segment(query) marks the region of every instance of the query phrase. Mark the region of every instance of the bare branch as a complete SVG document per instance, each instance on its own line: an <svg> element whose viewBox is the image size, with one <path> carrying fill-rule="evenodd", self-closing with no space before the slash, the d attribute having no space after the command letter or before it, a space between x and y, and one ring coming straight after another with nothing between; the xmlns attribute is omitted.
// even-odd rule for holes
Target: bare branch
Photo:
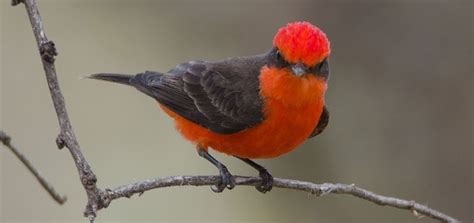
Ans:
<svg viewBox="0 0 474 223"><path fill-rule="evenodd" d="M60 128L60 132L56 141L59 148L67 147L71 154L76 165L79 176L88 197L88 204L84 213L84 215L92 220L94 219L96 214L95 211L98 207L97 201L100 191L96 185L97 179L90 166L82 154L78 141L77 141L71 124L68 115L65 105L65 100L61 92L58 81L54 64L54 59L57 54L54 43L47 38L35 0L13 0L11 5L15 5L22 1L26 8L41 57L49 88L58 119Z"/></svg>
<svg viewBox="0 0 474 223"><path fill-rule="evenodd" d="M123 197L129 197L136 193L140 194L146 191L157 188L173 186L191 185L195 186L214 185L220 181L220 176L179 176L159 178L134 183L118 187L114 189L99 189L96 185L97 179L91 168L82 153L79 145L74 134L72 126L69 120L65 105L65 101L60 89L54 65L54 61L57 54L54 43L48 40L45 33L35 0L12 0L12 5L24 3L35 35L41 57L51 95L58 118L60 129L60 133L57 139L57 144L59 148L66 147L68 148L76 165L79 176L88 197L88 203L84 212L84 215L89 218L91 222L95 219L97 210L108 207L111 201ZM352 185L338 184L316 184L307 182L274 178L274 187L298 190L303 191L318 195L322 195L330 193L339 194L349 194L372 202L381 205L385 205L403 209L411 210L414 214L422 214L444 222L459 222L459 221L438 211L412 201L378 195L374 193ZM260 178L236 176L236 185L250 185L254 186L260 183Z"/></svg>
<svg viewBox="0 0 474 223"><path fill-rule="evenodd" d="M67 198L66 196L62 196L57 193L52 185L45 180L41 173L37 170L36 169L26 157L26 156L19 151L11 142L11 138L6 133L1 130L0 131L0 141L15 154L15 155L29 170L39 182L41 185L51 196L57 203L62 204L66 202Z"/></svg>
<svg viewBox="0 0 474 223"><path fill-rule="evenodd" d="M395 207L396 208L409 210L414 214L418 216L422 215L430 217L444 222L455 223L460 221L438 211L412 201L379 195L367 190L354 186L356 185L336 184L327 183L319 184L288 179L274 178L274 187L294 190L303 191L320 196L328 194L346 194L358 197L372 202L379 205ZM101 198L106 208L111 201L123 197L130 197L134 194L141 194L149 190L166 187L177 186L199 186L214 185L220 181L220 176L172 176L168 177L158 178L141 181L111 189L107 189ZM261 179L257 177L235 176L236 185L255 186L261 184Z"/></svg>

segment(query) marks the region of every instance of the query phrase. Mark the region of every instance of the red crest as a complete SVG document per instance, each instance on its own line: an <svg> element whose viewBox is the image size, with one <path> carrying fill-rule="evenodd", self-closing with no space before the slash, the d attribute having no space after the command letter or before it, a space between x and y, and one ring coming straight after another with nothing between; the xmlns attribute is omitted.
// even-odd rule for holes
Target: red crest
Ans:
<svg viewBox="0 0 474 223"><path fill-rule="evenodd" d="M278 48L288 62L294 63L301 62L310 67L320 62L330 54L330 43L324 32L317 27L307 22L296 22L287 24L285 27L280 28L275 36L273 44Z"/></svg>

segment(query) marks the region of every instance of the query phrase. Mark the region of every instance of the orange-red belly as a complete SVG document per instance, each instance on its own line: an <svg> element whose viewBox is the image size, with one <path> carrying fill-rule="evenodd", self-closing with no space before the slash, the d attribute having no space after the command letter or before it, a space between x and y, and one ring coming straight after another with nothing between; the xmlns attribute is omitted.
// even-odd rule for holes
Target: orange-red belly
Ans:
<svg viewBox="0 0 474 223"><path fill-rule="evenodd" d="M288 152L294 149L308 138L317 124L324 105L324 93L326 89L326 82L318 79L309 73L303 77L297 77L285 70L264 67L260 76L260 93L264 101L264 120L258 125L234 134L218 134L196 124L180 116L163 106L161 106L166 113L175 119L177 130L187 139L205 148L209 147L213 149L227 154L245 158L269 158L279 156Z"/></svg>

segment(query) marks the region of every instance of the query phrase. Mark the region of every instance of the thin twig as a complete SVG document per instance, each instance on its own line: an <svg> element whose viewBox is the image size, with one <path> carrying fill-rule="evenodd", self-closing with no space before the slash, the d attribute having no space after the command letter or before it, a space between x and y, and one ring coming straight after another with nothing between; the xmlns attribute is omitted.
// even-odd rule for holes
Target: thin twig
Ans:
<svg viewBox="0 0 474 223"><path fill-rule="evenodd" d="M98 199L100 192L96 185L97 179L86 159L84 158L69 119L65 104L65 100L61 92L54 64L55 57L57 53L54 43L47 38L35 0L13 0L12 5L19 4L20 1L24 3L30 21L40 54L47 81L60 126L60 132L57 138L56 143L59 148L67 147L71 154L75 163L81 181L88 197L88 204L83 214L92 221L94 220L98 206Z"/></svg>
<svg viewBox="0 0 474 223"><path fill-rule="evenodd" d="M130 184L118 187L114 189L99 189L96 185L97 179L83 155L76 139L66 110L64 98L60 90L54 65L55 56L57 55L54 43L48 40L44 31L42 23L35 0L12 0L12 5L24 3L36 38L51 95L58 118L60 127L60 133L57 139L57 144L59 148L66 146L69 150L76 165L80 178L88 197L88 202L84 214L91 222L95 219L97 211L108 206L111 201L123 197L129 197L136 193L140 194L146 191L157 188L173 186L190 185L196 186L213 185L220 181L219 176L179 176L159 178ZM328 193L345 194L349 194L382 205L392 206L397 208L410 210L414 213L425 215L441 221L450 223L459 221L438 211L417 203L413 201L409 201L396 198L381 196L369 191L351 185L337 184L317 184L306 182L284 179L275 178L274 186L277 187L304 191L319 195L323 195ZM236 181L237 185L256 185L260 182L260 178L237 176Z"/></svg>
<svg viewBox="0 0 474 223"><path fill-rule="evenodd" d="M18 159L23 163L39 182L41 185L51 196L57 203L62 204L66 202L68 197L59 195L51 184L47 182L45 178L42 175L31 163L26 157L26 156L19 151L11 142L11 138L6 133L1 130L0 131L0 140L3 144L4 145L11 150Z"/></svg>

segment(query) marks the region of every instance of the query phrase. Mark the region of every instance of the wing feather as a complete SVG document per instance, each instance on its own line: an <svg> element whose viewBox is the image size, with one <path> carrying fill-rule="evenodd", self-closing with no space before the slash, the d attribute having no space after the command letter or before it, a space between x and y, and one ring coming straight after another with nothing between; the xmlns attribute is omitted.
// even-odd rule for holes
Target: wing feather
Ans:
<svg viewBox="0 0 474 223"><path fill-rule="evenodd" d="M259 94L258 78L260 69L264 63L262 55L246 58L239 58L212 63L201 61L193 61L179 65L165 74L149 71L135 76L132 81L133 85L141 91L151 96L172 111L197 124L216 132L223 134L235 133L260 123L263 119L263 102Z"/></svg>

